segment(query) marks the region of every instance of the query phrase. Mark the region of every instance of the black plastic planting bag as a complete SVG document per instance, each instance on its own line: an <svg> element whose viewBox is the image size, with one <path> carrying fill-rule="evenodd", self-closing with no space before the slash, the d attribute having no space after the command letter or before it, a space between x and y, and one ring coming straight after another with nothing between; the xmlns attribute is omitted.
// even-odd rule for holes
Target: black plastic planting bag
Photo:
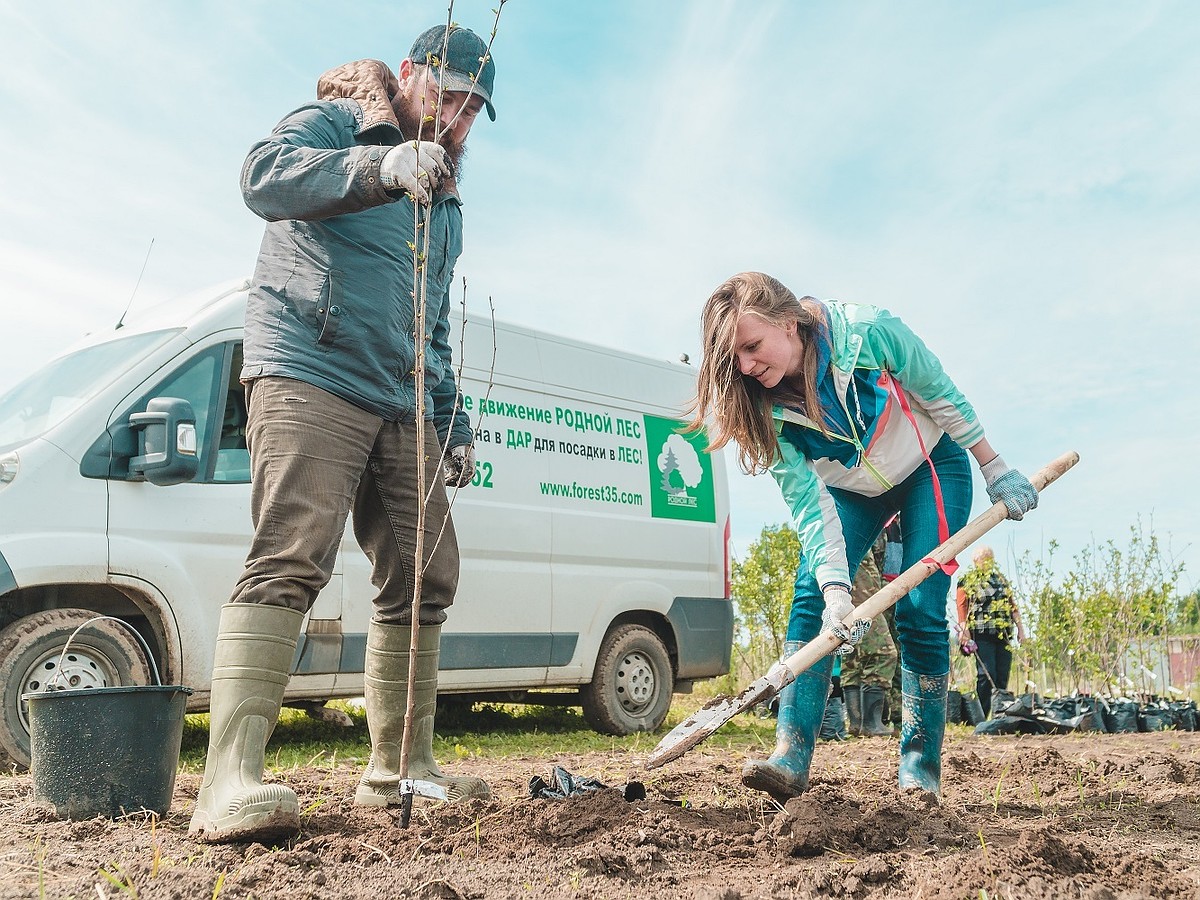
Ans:
<svg viewBox="0 0 1200 900"><path fill-rule="evenodd" d="M1136 702L1125 700L1117 700L1109 704L1111 722L1106 722L1109 731L1114 733L1138 732L1138 706Z"/></svg>
<svg viewBox="0 0 1200 900"><path fill-rule="evenodd" d="M1032 717L1037 709L1041 706L1041 699L1037 694L1031 693L1026 693L1011 701L1005 710L1005 715L1020 717Z"/></svg>
<svg viewBox="0 0 1200 900"><path fill-rule="evenodd" d="M1045 706L1047 715L1055 720L1068 730L1089 731L1098 731L1103 732L1107 730L1099 704L1094 697L1066 697L1046 701Z"/></svg>
<svg viewBox="0 0 1200 900"><path fill-rule="evenodd" d="M1170 706L1178 712L1179 720L1179 726L1182 730L1191 731L1200 730L1200 724L1197 720L1197 706L1195 701L1173 701Z"/></svg>
<svg viewBox="0 0 1200 900"><path fill-rule="evenodd" d="M973 694L967 694L962 696L963 713L967 723L973 725L978 725L986 719L982 706L977 696Z"/></svg>
<svg viewBox="0 0 1200 900"><path fill-rule="evenodd" d="M1076 699L1072 697L1062 697L1044 701L1043 706L1054 718L1061 720L1069 719L1077 715L1076 706Z"/></svg>
<svg viewBox="0 0 1200 900"><path fill-rule="evenodd" d="M1003 715L982 722L977 725L974 732L977 735L1041 734L1047 733L1048 729L1046 725L1039 721L1028 718Z"/></svg>
<svg viewBox="0 0 1200 900"><path fill-rule="evenodd" d="M990 714L992 718L1005 714L1008 708L1016 699L1014 693L1007 690L997 689L992 693Z"/></svg>
<svg viewBox="0 0 1200 900"><path fill-rule="evenodd" d="M1077 698L1060 698L1045 702L1037 694L1027 693L1004 704L1002 713L985 722L978 724L975 733L984 735L993 734L1063 734L1086 728L1094 728L1093 711L1080 712Z"/></svg>
<svg viewBox="0 0 1200 900"><path fill-rule="evenodd" d="M948 690L947 696L946 719L948 723L955 724L960 724L964 721L963 717L962 698L961 693L956 690Z"/></svg>
<svg viewBox="0 0 1200 900"><path fill-rule="evenodd" d="M1080 726L1087 730L1093 730L1101 732L1109 731L1107 722L1108 714L1108 704L1100 697L1078 697L1076 706L1079 713L1085 716L1086 726Z"/></svg>
<svg viewBox="0 0 1200 900"><path fill-rule="evenodd" d="M1139 712L1139 730L1150 732L1169 730L1176 727L1178 723L1177 717L1172 710L1155 706L1146 706Z"/></svg>

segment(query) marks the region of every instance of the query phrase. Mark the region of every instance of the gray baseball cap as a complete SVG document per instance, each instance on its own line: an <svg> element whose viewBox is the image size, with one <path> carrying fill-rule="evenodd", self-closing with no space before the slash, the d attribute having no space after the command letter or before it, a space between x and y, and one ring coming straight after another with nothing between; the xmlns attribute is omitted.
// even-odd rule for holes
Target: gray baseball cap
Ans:
<svg viewBox="0 0 1200 900"><path fill-rule="evenodd" d="M450 26L448 40L446 36L446 26L440 25L429 29L416 38L408 58L414 63L434 66L439 76L439 84L442 90L472 92L481 97L485 104L490 119L494 122L496 115L491 97L494 83L495 64L487 50L487 44L471 30L455 25ZM444 66L442 58L443 49L445 53Z"/></svg>

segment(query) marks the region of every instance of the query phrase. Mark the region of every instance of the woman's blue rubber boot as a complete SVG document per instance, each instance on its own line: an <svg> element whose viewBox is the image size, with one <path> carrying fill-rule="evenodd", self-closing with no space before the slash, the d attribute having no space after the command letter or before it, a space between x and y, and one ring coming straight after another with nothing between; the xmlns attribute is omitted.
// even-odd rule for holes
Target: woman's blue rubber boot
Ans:
<svg viewBox="0 0 1200 900"><path fill-rule="evenodd" d="M780 692L780 703L776 733L777 745L768 760L750 760L743 766L742 781L748 787L765 792L781 804L807 790L809 781L808 772L818 732L823 719L833 661L826 656ZM787 641L784 655L789 656L805 645L800 642Z"/></svg>
<svg viewBox="0 0 1200 900"><path fill-rule="evenodd" d="M941 753L946 721L948 674L937 676L918 675L902 667L902 710L903 720L900 738L899 788L904 789L919 789L941 797Z"/></svg>

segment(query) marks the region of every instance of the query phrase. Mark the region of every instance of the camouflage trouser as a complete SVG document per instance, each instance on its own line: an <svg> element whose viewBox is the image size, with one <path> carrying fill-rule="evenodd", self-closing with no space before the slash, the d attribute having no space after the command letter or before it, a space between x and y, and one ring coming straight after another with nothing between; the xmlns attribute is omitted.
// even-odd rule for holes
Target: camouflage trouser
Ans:
<svg viewBox="0 0 1200 900"><path fill-rule="evenodd" d="M873 685L890 688L898 665L898 654L885 616L881 614L873 619L871 628L867 635L854 651L842 658L842 680L843 688L856 686Z"/></svg>
<svg viewBox="0 0 1200 900"><path fill-rule="evenodd" d="M870 685L890 688L898 665L898 654L885 614L880 614L873 619L871 628L866 636L853 652L841 658L843 688ZM856 574L852 597L855 604L861 604L881 588L882 580L872 555L868 554L861 563Z"/></svg>

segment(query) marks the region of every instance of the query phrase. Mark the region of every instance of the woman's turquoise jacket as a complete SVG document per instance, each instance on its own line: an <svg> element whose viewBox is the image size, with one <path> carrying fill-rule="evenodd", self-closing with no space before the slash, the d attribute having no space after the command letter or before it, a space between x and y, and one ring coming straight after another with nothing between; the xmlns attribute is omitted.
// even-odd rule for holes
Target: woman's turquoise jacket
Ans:
<svg viewBox="0 0 1200 900"><path fill-rule="evenodd" d="M984 431L973 408L946 373L937 357L899 318L882 308L832 300L823 302L829 326L830 364L823 377L821 398L837 398L826 412L827 435L800 411L779 405L773 409L780 453L770 469L789 508L804 551L819 584L851 584L840 521L828 485L868 496L879 496L912 474L945 433L965 449L983 439Z"/></svg>

